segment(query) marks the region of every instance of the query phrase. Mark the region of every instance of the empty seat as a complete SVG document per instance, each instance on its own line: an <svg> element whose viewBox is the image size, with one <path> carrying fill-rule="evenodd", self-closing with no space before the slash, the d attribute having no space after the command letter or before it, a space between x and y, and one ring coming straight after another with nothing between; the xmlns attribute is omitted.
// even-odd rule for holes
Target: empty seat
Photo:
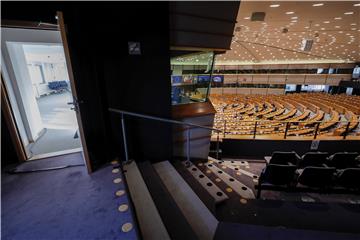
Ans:
<svg viewBox="0 0 360 240"><path fill-rule="evenodd" d="M270 156L266 156L265 159L267 164L275 164L286 165L289 163L294 164L292 165L297 165L298 162L300 158L294 151L290 152L286 152L274 151L271 157Z"/></svg>
<svg viewBox="0 0 360 240"><path fill-rule="evenodd" d="M310 187L320 188L324 188L332 186L334 182L334 174L336 170L335 168L331 167L316 167L310 166L312 167L305 167L304 169L298 170L299 174L297 181L301 184Z"/></svg>
<svg viewBox="0 0 360 240"><path fill-rule="evenodd" d="M324 167L324 164L327 164L328 161L327 156L328 158L328 153L324 152L309 152L305 154L304 154L299 162L298 166L299 168L303 168L311 166L318 167Z"/></svg>
<svg viewBox="0 0 360 240"><path fill-rule="evenodd" d="M261 191L264 185L284 185L288 186L292 183L294 182L294 178L296 169L296 165L286 165L270 164L265 167L260 175L258 183L258 187L257 198L259 198L261 194Z"/></svg>
<svg viewBox="0 0 360 240"><path fill-rule="evenodd" d="M340 186L345 188L352 189L360 190L360 168L349 168L339 171L337 174L336 184Z"/></svg>
<svg viewBox="0 0 360 240"><path fill-rule="evenodd" d="M357 165L360 164L356 158L359 154L356 152L339 152L332 155L328 158L329 160L329 164L334 167L338 169L353 168L360 167L360 166Z"/></svg>

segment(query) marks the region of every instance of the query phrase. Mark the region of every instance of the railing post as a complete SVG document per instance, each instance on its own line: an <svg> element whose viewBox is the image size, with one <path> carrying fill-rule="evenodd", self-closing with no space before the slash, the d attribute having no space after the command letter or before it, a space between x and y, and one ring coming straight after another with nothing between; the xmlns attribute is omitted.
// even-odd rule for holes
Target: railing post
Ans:
<svg viewBox="0 0 360 240"><path fill-rule="evenodd" d="M223 136L225 139L226 131L226 120L224 120L224 129Z"/></svg>
<svg viewBox="0 0 360 240"><path fill-rule="evenodd" d="M257 121L255 121L254 131L253 138L254 140L256 137L257 125Z"/></svg>
<svg viewBox="0 0 360 240"><path fill-rule="evenodd" d="M288 130L289 128L290 122L286 122L286 126L284 135L284 139L286 139Z"/></svg>
<svg viewBox="0 0 360 240"><path fill-rule="evenodd" d="M125 155L125 164L128 163L129 159L128 153L127 142L126 138L125 123L124 114L121 114L121 121L123 136L124 149Z"/></svg>
<svg viewBox="0 0 360 240"><path fill-rule="evenodd" d="M190 127L188 127L187 132L187 161L190 162Z"/></svg>
<svg viewBox="0 0 360 240"><path fill-rule="evenodd" d="M314 139L316 139L316 137L317 137L320 124L320 122L318 122L318 125L317 123L314 135Z"/></svg>
<svg viewBox="0 0 360 240"><path fill-rule="evenodd" d="M219 159L219 134L221 133L217 132L217 139L216 154L216 159Z"/></svg>
<svg viewBox="0 0 360 240"><path fill-rule="evenodd" d="M350 120L347 124L344 134L343 139L347 139L346 138L350 125Z"/></svg>

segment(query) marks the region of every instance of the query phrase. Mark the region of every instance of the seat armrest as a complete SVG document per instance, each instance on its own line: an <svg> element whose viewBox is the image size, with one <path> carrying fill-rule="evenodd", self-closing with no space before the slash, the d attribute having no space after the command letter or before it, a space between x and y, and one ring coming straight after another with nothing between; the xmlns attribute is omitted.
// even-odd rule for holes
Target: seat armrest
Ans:
<svg viewBox="0 0 360 240"><path fill-rule="evenodd" d="M322 164L323 167L328 168L330 167L326 164Z"/></svg>
<svg viewBox="0 0 360 240"><path fill-rule="evenodd" d="M295 166L293 163L289 162L286 163L290 166Z"/></svg>

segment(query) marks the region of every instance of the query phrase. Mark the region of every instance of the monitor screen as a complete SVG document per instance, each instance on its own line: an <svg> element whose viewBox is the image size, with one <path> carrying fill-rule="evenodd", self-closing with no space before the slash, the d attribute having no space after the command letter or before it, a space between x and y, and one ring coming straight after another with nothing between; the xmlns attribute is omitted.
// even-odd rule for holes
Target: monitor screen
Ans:
<svg viewBox="0 0 360 240"><path fill-rule="evenodd" d="M356 79L359 78L360 78L360 66L357 65L354 69L352 74L352 78Z"/></svg>
<svg viewBox="0 0 360 240"><path fill-rule="evenodd" d="M182 76L172 76L172 82L175 83L182 83Z"/></svg>
<svg viewBox="0 0 360 240"><path fill-rule="evenodd" d="M213 82L218 83L222 83L224 79L224 76L222 75L216 75L212 76L212 78Z"/></svg>
<svg viewBox="0 0 360 240"><path fill-rule="evenodd" d="M199 75L197 81L199 83L203 83L211 81L210 80L210 76L208 75Z"/></svg>

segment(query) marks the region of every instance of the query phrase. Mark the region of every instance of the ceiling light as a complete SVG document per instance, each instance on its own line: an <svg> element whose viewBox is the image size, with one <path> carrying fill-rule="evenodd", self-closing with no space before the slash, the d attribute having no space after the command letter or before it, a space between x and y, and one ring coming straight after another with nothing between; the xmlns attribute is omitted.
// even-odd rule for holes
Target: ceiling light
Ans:
<svg viewBox="0 0 360 240"><path fill-rule="evenodd" d="M327 24L331 22L329 21L325 21L322 23L326 23Z"/></svg>
<svg viewBox="0 0 360 240"><path fill-rule="evenodd" d="M292 19L298 19L298 17L296 16L292 17L290 18Z"/></svg>
<svg viewBox="0 0 360 240"><path fill-rule="evenodd" d="M312 5L312 6L316 7L325 5L322 3L317 3Z"/></svg>
<svg viewBox="0 0 360 240"><path fill-rule="evenodd" d="M336 17L333 19L337 20L341 20L342 18L340 17Z"/></svg>
<svg viewBox="0 0 360 240"><path fill-rule="evenodd" d="M280 4L274 4L270 5L270 7L275 8L280 6Z"/></svg>
<svg viewBox="0 0 360 240"><path fill-rule="evenodd" d="M355 12L346 12L343 14L347 15L351 15Z"/></svg>
<svg viewBox="0 0 360 240"><path fill-rule="evenodd" d="M360 3L357 3L352 6L360 6Z"/></svg>
<svg viewBox="0 0 360 240"><path fill-rule="evenodd" d="M249 19L251 18L249 17L244 17L244 19L248 20Z"/></svg>
<svg viewBox="0 0 360 240"><path fill-rule="evenodd" d="M357 23L352 23L349 25L355 26L356 24Z"/></svg>
<svg viewBox="0 0 360 240"><path fill-rule="evenodd" d="M290 22L294 23L298 21L297 20L293 20Z"/></svg>
<svg viewBox="0 0 360 240"><path fill-rule="evenodd" d="M293 14L295 13L291 11L290 11L285 13L288 15Z"/></svg>

